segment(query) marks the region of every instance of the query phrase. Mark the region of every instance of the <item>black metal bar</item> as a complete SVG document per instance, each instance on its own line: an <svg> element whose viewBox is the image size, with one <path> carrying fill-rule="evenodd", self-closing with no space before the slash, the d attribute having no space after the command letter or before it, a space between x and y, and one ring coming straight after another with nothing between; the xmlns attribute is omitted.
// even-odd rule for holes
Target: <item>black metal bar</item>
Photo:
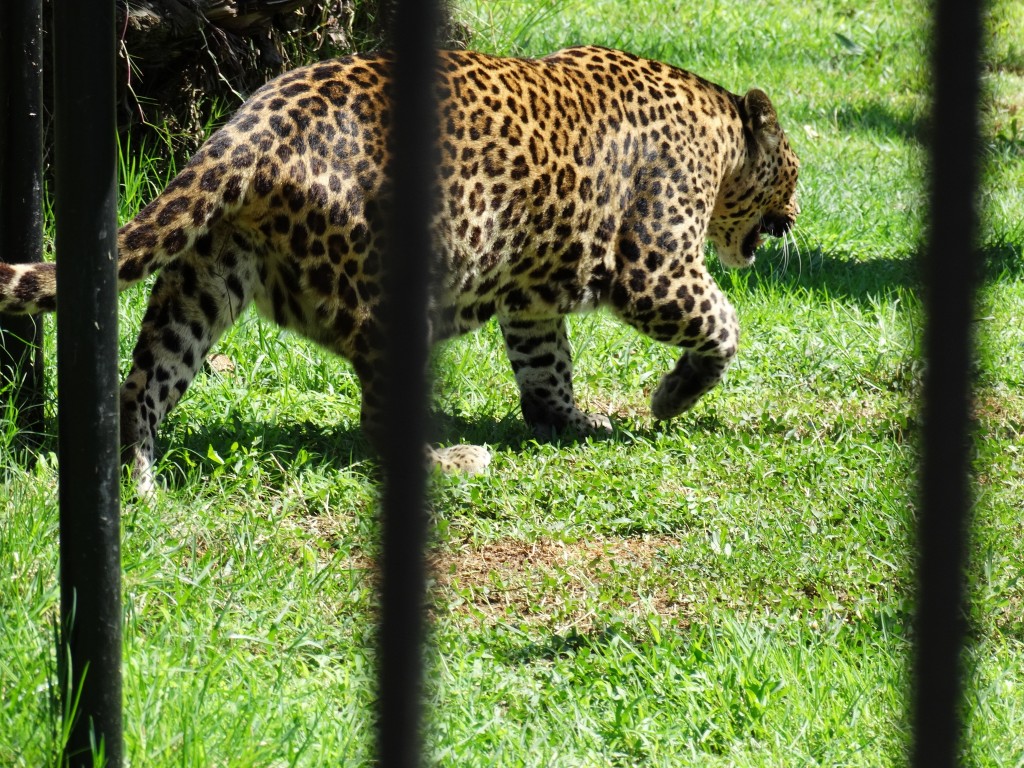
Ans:
<svg viewBox="0 0 1024 768"><path fill-rule="evenodd" d="M433 209L436 148L435 35L438 19L436 0L407 0L397 4L394 33L396 51L391 138L394 223L388 269L386 338L388 347L386 387L388 420L384 462L385 480L382 503L383 531L381 613L378 642L378 762L383 768L413 767L422 761L422 664L425 618L426 470L423 449L425 439L428 342L426 324L428 270L432 252L428 229Z"/></svg>
<svg viewBox="0 0 1024 768"><path fill-rule="evenodd" d="M42 106L42 0L21 0L0 4L0 261L12 263L38 262L42 259L43 231L42 169L43 129ZM0 316L0 385L17 410L19 435L24 445L35 446L43 430L42 388L43 384L42 321L34 317Z"/></svg>
<svg viewBox="0 0 1024 768"><path fill-rule="evenodd" d="M924 264L925 300L927 314L923 419L924 440L921 477L917 614L915 618L915 642L912 765L922 768L942 768L959 764L961 744L962 651L966 634L965 565L970 503L970 431L972 330L975 295L981 264L977 240L978 224L976 193L979 175L979 64L981 45L981 4L958 0L937 0L934 6L933 72L935 89L931 122L930 215Z"/></svg>
<svg viewBox="0 0 1024 768"><path fill-rule="evenodd" d="M115 23L113 0L84 3L79 0L54 0L55 204L58 298L57 321L61 607L62 620L61 657L65 710L81 691L64 756L65 765L92 766L91 744L102 745L106 767L122 765L119 422L117 392L116 234L117 192L115 104Z"/></svg>

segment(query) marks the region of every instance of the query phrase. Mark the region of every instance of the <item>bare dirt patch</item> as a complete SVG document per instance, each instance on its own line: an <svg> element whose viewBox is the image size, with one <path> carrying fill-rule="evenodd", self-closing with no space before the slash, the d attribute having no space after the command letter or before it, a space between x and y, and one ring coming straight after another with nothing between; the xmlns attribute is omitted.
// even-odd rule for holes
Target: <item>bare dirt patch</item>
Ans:
<svg viewBox="0 0 1024 768"><path fill-rule="evenodd" d="M601 538L569 542L550 540L533 541L503 540L459 553L431 556L436 609L471 615L487 624L511 620L519 624L543 624L558 632L591 630L600 615L605 624L610 614L619 616L625 621L656 615L688 622L692 601L677 593L663 552L677 544L671 537L648 536L623 538Z"/></svg>
<svg viewBox="0 0 1024 768"><path fill-rule="evenodd" d="M1019 439L1024 433L1024 398L1018 394L982 392L977 396L974 406L974 417L978 422L983 432L1011 439Z"/></svg>
<svg viewBox="0 0 1024 768"><path fill-rule="evenodd" d="M505 539L457 551L431 552L428 556L431 603L434 613L467 618L484 625L503 623L519 626L543 626L557 632L586 632L609 623L609 616L628 624L657 616L689 624L700 597L686 593L672 562L672 553L680 544L671 536L638 536L634 537L599 537L569 542L552 539L532 541ZM338 520L315 515L300 519L297 527L325 543L336 538ZM379 576L374 554L355 550L347 556L347 569L374 584Z"/></svg>

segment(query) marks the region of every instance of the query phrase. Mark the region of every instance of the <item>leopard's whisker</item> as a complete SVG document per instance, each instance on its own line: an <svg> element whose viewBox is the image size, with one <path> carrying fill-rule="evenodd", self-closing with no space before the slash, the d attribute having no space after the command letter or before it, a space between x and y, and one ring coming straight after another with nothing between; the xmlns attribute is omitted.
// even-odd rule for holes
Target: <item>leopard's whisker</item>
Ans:
<svg viewBox="0 0 1024 768"><path fill-rule="evenodd" d="M798 276L802 275L802 261L799 246L796 239L794 230L796 226L795 224L784 234L784 245L787 255L787 264L790 257L790 250L795 251L798 267Z"/></svg>

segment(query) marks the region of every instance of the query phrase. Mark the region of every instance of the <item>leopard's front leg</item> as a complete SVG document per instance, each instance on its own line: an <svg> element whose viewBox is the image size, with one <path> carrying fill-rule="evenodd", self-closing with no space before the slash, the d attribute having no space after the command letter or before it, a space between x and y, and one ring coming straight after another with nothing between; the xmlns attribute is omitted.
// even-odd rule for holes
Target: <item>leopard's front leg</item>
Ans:
<svg viewBox="0 0 1024 768"><path fill-rule="evenodd" d="M725 356L701 354L690 351L682 353L673 370L663 376L651 396L652 415L659 420L668 420L690 409L705 394L715 387L722 378L731 358Z"/></svg>
<svg viewBox="0 0 1024 768"><path fill-rule="evenodd" d="M620 301L614 304L615 312L632 326L657 340L682 348L683 352L673 370L663 376L651 397L652 414L658 420L668 420L690 409L704 395L719 383L738 349L739 327L735 309L705 272L704 279L682 282L673 293L632 295L626 290L617 291Z"/></svg>
<svg viewBox="0 0 1024 768"><path fill-rule="evenodd" d="M571 351L562 317L543 320L506 318L499 320L508 355L520 392L521 404L524 420L539 436L548 437L554 432L573 431L585 434L611 431L611 423L606 415L585 413L576 406L573 392Z"/></svg>

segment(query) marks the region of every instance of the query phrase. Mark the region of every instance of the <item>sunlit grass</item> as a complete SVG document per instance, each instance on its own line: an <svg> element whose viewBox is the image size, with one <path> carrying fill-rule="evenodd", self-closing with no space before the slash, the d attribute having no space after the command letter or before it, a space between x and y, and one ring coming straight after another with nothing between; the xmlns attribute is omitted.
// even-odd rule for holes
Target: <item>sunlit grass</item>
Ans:
<svg viewBox="0 0 1024 768"><path fill-rule="evenodd" d="M667 60L738 91L757 85L770 94L803 162L798 248L784 268L778 248L766 245L752 271L714 273L741 315L741 352L723 384L683 418L661 425L649 417L648 394L676 355L600 313L571 320L579 400L616 423L611 439L538 445L520 421L515 388L496 327L446 345L436 353L437 433L442 442L487 442L496 454L488 475L434 479L428 742L433 762L448 766L881 766L904 762L909 658L922 304L915 263L923 228L928 83L926 7L909 2L792 4L466 0L461 6L481 49L535 56L569 44L600 43ZM348 364L247 314L218 345L235 370L202 374L163 429L160 474L168 486L153 503L126 502L124 511L125 715L127 754L134 765L368 765L371 752L377 465L358 432L358 384ZM971 552L971 646L968 653L965 766L1012 766L1024 760L1023 551L1024 531L1024 144L1015 106L1024 104L1018 3L992 3L982 240L988 275L978 307L977 502ZM55 440L31 469L6 460L0 515L0 765L45 766L59 748L53 629L58 602ZM122 165L124 218L167 182L160 163ZM144 290L122 296L121 357L126 365L145 303Z"/></svg>

